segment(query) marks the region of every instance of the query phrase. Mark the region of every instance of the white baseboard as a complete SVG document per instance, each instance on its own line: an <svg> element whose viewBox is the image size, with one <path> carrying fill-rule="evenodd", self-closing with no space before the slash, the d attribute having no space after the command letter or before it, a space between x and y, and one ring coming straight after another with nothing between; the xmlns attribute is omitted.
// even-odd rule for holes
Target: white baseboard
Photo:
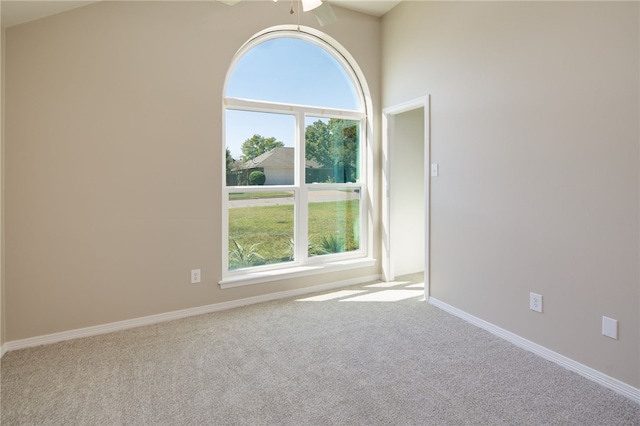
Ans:
<svg viewBox="0 0 640 426"><path fill-rule="evenodd" d="M7 351L7 346L8 345L4 344L0 346L0 359L2 358Z"/></svg>
<svg viewBox="0 0 640 426"><path fill-rule="evenodd" d="M511 343L566 368L571 371L575 372L640 404L640 389L636 388L621 381L606 375L601 372L555 352L547 348L523 338L515 334L465 312L430 296L429 303L445 311L510 342Z"/></svg>
<svg viewBox="0 0 640 426"><path fill-rule="evenodd" d="M380 279L380 274L364 277L291 290L219 303L149 316L79 329L56 333L30 338L6 342L2 347L2 356L6 352L64 341L110 333L142 326L150 325L220 311L265 302L299 296L312 293L330 290Z"/></svg>

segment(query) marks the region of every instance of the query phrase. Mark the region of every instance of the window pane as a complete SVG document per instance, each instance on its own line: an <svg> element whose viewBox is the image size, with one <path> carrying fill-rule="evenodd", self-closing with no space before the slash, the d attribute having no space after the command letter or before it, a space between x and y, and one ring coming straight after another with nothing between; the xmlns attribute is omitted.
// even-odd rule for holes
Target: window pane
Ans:
<svg viewBox="0 0 640 426"><path fill-rule="evenodd" d="M293 247L294 233L294 205L295 199L293 191L277 191L272 192L238 192L229 194L228 212L229 220L228 226L229 230L229 270L264 265L294 261L294 251Z"/></svg>
<svg viewBox="0 0 640 426"><path fill-rule="evenodd" d="M308 194L309 201L308 208L309 243L308 253L310 257L314 256L353 251L360 248L360 189L348 188L325 188L323 189L311 189Z"/></svg>
<svg viewBox="0 0 640 426"><path fill-rule="evenodd" d="M306 166L305 179L306 183L356 183L359 178L359 149L360 145L359 134L359 121L332 118L328 119L313 117L307 117L305 121L305 144Z"/></svg>
<svg viewBox="0 0 640 426"><path fill-rule="evenodd" d="M265 41L256 45L243 55L234 68L227 85L226 96L238 98L351 110L362 110L356 93L354 85L342 65L324 49L310 42L298 38L284 37Z"/></svg>
<svg viewBox="0 0 640 426"><path fill-rule="evenodd" d="M226 110L226 144L232 159L227 158L227 186L264 185L293 185L295 173L295 117L291 115L232 110Z"/></svg>

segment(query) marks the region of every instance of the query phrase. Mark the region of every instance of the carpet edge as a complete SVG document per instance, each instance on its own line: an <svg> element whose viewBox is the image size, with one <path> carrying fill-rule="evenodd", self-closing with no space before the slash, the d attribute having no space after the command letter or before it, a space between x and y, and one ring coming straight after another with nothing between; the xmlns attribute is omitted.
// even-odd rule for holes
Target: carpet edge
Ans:
<svg viewBox="0 0 640 426"><path fill-rule="evenodd" d="M640 389L634 387L630 385L549 349L543 346L528 340L514 333L508 331L439 300L431 296L428 301L432 305L446 312L462 319L469 323L485 330L521 348L533 353L570 370L594 382L630 399L640 405Z"/></svg>

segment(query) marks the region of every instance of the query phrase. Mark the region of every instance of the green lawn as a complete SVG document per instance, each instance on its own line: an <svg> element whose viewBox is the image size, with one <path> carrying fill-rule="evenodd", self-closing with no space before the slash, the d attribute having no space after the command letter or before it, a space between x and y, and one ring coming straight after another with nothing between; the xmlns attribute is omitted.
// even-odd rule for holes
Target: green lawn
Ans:
<svg viewBox="0 0 640 426"><path fill-rule="evenodd" d="M271 206L229 208L229 246L232 250L235 246L231 240L234 240L248 252L253 245L253 252L258 254L265 260L261 261L252 260L249 264L270 264L290 261L292 254L291 240L294 236L294 205L274 205ZM351 251L359 248L359 200L309 203L309 215L310 255L321 254L318 250L323 241L342 241L342 248L328 251ZM230 261L231 270L245 266L236 262Z"/></svg>

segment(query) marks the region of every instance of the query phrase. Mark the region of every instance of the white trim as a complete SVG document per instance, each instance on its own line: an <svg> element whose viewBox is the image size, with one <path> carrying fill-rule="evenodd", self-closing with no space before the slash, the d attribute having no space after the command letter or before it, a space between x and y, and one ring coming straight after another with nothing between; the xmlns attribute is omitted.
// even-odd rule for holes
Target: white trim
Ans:
<svg viewBox="0 0 640 426"><path fill-rule="evenodd" d="M225 277L219 283L222 289L258 284L272 281L303 277L323 273L328 273L361 268L374 266L377 260L370 258L360 258L358 259L343 260L327 263L308 264L301 266L251 272L245 272L238 275Z"/></svg>
<svg viewBox="0 0 640 426"><path fill-rule="evenodd" d="M383 111L384 114L395 115L414 110L423 107L428 108L429 103L430 95L426 95L407 101L400 104L384 108Z"/></svg>
<svg viewBox="0 0 640 426"><path fill-rule="evenodd" d="M312 293L320 292L377 280L380 279L379 274L358 278L273 293L225 302L143 317L96 326L89 327L8 342L2 345L2 353L17 350L64 341L116 332L138 327L150 325L205 314L276 300L294 297Z"/></svg>
<svg viewBox="0 0 640 426"><path fill-rule="evenodd" d="M0 346L0 360L4 355L7 351L8 351L7 344L4 344Z"/></svg>
<svg viewBox="0 0 640 426"><path fill-rule="evenodd" d="M545 347L530 341L524 338L465 312L435 298L431 297L428 300L430 304L466 321L495 335L507 341L559 365L609 389L628 398L637 403L640 403L640 389L634 387L621 381L551 350Z"/></svg>
<svg viewBox="0 0 640 426"><path fill-rule="evenodd" d="M391 250L390 246L391 242L391 201L390 199L391 195L390 191L391 181L390 177L391 147L390 135L394 132L394 127L395 115L387 113L383 110L382 121L382 181L382 210L381 214L382 226L381 250L382 254L382 259L381 264L383 275L383 280L388 282L393 281L395 277L391 257Z"/></svg>

